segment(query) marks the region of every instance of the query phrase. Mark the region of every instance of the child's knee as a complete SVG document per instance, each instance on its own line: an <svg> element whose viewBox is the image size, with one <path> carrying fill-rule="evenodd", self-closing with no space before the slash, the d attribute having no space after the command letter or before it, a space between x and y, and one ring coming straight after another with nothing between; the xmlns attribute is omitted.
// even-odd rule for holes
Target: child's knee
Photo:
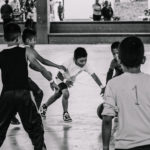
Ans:
<svg viewBox="0 0 150 150"><path fill-rule="evenodd" d="M64 98L67 99L68 99L70 94L69 93L68 89L66 89L62 91L63 95Z"/></svg>

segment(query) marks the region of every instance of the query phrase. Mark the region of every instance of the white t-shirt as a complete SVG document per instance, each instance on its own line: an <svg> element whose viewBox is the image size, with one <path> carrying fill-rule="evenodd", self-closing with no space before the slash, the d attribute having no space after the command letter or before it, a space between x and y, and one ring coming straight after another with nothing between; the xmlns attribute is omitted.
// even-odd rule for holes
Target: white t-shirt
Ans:
<svg viewBox="0 0 150 150"><path fill-rule="evenodd" d="M37 12L36 7L33 7L32 10L32 12L28 12L27 17L27 19L32 19L34 21L32 22L37 22Z"/></svg>
<svg viewBox="0 0 150 150"><path fill-rule="evenodd" d="M115 147L118 148L123 149L127 149L139 146L146 145L150 145L150 75L143 73L134 74L132 73L125 73L109 81L106 88L105 95L104 109L102 115L113 116L115 116L116 112L116 108L118 111L118 116L119 124L118 128L119 128L116 135Z"/></svg>
<svg viewBox="0 0 150 150"><path fill-rule="evenodd" d="M19 1L15 1L17 2L12 1L10 4L12 7L13 11L18 9L19 13L20 11L20 5Z"/></svg>
<svg viewBox="0 0 150 150"><path fill-rule="evenodd" d="M63 70L59 71L63 74L64 79L68 79L73 81L74 82L76 78L80 73L84 71L88 73L90 75L92 75L94 73L93 70L89 65L89 64L86 63L84 67L80 67L76 65L72 57L71 59L70 59L67 61L63 63L63 67L64 65L68 70L67 72L61 71ZM62 82L61 80L57 79L57 82L58 84Z"/></svg>
<svg viewBox="0 0 150 150"><path fill-rule="evenodd" d="M94 4L92 5L93 9L93 14L96 15L101 15L101 5L99 4Z"/></svg>

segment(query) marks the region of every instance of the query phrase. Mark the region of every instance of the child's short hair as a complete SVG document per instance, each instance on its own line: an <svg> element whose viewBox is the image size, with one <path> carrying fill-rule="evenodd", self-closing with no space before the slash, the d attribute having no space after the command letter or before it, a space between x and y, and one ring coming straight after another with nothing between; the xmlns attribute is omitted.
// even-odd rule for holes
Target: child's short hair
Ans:
<svg viewBox="0 0 150 150"><path fill-rule="evenodd" d="M118 49L120 44L120 42L118 41L114 42L113 42L111 46L111 51L112 53L113 49Z"/></svg>
<svg viewBox="0 0 150 150"><path fill-rule="evenodd" d="M28 39L32 40L31 39L36 36L36 31L35 31L31 29L27 28L28 29L24 29L22 36L22 39L25 44L26 42L27 38Z"/></svg>
<svg viewBox="0 0 150 150"><path fill-rule="evenodd" d="M4 28L4 37L5 41L9 42L12 41L16 40L18 37L19 36L21 35L21 29L19 25L15 23L9 23L5 25Z"/></svg>
<svg viewBox="0 0 150 150"><path fill-rule="evenodd" d="M77 60L78 58L87 57L87 53L85 49L86 48L80 47L79 47L75 49L74 54L74 59Z"/></svg>
<svg viewBox="0 0 150 150"><path fill-rule="evenodd" d="M142 63L144 55L144 47L143 42L139 38L134 36L130 36L130 37L125 38L121 43L119 47L119 57L121 61L121 63L127 67L131 68L140 66Z"/></svg>

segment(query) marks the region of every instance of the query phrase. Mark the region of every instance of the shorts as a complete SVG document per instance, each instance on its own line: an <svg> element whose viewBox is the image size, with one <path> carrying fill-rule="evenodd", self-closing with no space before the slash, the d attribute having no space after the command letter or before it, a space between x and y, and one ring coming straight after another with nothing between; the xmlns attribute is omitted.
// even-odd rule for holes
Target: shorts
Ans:
<svg viewBox="0 0 150 150"><path fill-rule="evenodd" d="M59 89L60 87L60 91L65 90L63 89L68 89L67 85L63 82L59 84L58 85Z"/></svg>
<svg viewBox="0 0 150 150"><path fill-rule="evenodd" d="M96 21L100 21L101 19L101 15L94 15L93 13L93 20Z"/></svg>

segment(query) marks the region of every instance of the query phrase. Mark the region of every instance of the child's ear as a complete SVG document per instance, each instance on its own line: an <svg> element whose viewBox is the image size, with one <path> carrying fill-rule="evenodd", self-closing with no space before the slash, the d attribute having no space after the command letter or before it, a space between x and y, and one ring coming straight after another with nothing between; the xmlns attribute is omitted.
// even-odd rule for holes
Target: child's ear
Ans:
<svg viewBox="0 0 150 150"><path fill-rule="evenodd" d="M30 41L27 37L26 42L27 43L28 43L29 45Z"/></svg>
<svg viewBox="0 0 150 150"><path fill-rule="evenodd" d="M146 60L146 56L143 56L142 63L143 64L144 64Z"/></svg>
<svg viewBox="0 0 150 150"><path fill-rule="evenodd" d="M21 39L19 35L16 40L16 43L20 44L21 43Z"/></svg>

